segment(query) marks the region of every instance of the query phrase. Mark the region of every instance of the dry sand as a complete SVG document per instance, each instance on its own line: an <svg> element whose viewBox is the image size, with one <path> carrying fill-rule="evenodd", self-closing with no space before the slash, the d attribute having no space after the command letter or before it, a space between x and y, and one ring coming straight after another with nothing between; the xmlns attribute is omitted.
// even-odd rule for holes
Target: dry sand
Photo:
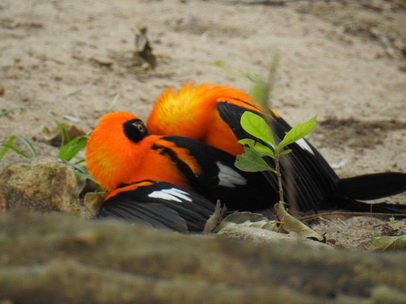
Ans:
<svg viewBox="0 0 406 304"><path fill-rule="evenodd" d="M343 177L389 170L406 172L406 67L405 63L406 9L390 1L366 1L368 7L356 4L292 2L285 5L254 4L250 1L176 1L172 0L140 1L121 0L117 1L98 0L78 1L3 0L0 4L0 44L1 60L0 87L4 90L0 97L0 112L15 107L38 106L52 113L63 121L74 123L89 132L104 113L114 110L126 110L146 119L155 99L168 86L180 87L185 81L208 82L231 85L249 91L250 83L247 79L229 74L212 63L217 60L237 70L245 70L266 76L271 55L277 52L281 57L273 97L273 108L293 125L318 114L319 128L308 138L331 163L337 165L336 172ZM10 135L24 135L33 141L43 155L55 155L57 150L43 140L40 129L53 123L44 113L31 110L21 110L0 118L0 139L3 143ZM131 60L134 49L134 30L146 25L154 54L158 57L158 67L148 71ZM347 247L359 247L358 224L346 222L345 226L352 231L353 239L347 235L340 240ZM0 169L19 157L10 152L1 162ZM406 203L406 195L400 195L389 199L394 203ZM335 232L344 229L339 222L328 234L339 239ZM366 228L380 224L373 224L361 219ZM371 235L378 234L374 229L369 229Z"/></svg>

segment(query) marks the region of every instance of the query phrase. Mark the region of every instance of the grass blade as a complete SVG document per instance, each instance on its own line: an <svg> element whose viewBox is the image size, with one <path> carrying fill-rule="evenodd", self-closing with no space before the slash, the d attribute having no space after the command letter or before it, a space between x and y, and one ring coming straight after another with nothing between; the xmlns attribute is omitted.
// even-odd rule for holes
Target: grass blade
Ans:
<svg viewBox="0 0 406 304"><path fill-rule="evenodd" d="M29 158L25 153L20 150L16 148L12 145L15 140L16 138L17 140L17 136L12 136L5 142L7 143L3 144L3 148L0 152L0 159L4 157L4 156L10 149L15 152L21 156L25 158Z"/></svg>
<svg viewBox="0 0 406 304"><path fill-rule="evenodd" d="M65 160L69 161L76 156L79 152L81 150L84 148L87 142L87 136L79 136L70 141L65 145L61 148L57 156L58 157Z"/></svg>
<svg viewBox="0 0 406 304"><path fill-rule="evenodd" d="M15 140L16 136L12 136L5 142L7 143L3 144L3 148L0 152L0 159L4 156L11 147L14 140Z"/></svg>
<svg viewBox="0 0 406 304"><path fill-rule="evenodd" d="M17 138L15 139L19 139L28 149L31 153L33 157L37 157L39 155L37 150L33 145L30 140L23 136L19 135L15 137Z"/></svg>
<svg viewBox="0 0 406 304"><path fill-rule="evenodd" d="M64 145L68 136L66 128L62 125L56 117L49 112L39 107L33 106L27 106L25 107L18 107L7 110L0 113L0 118L14 111L19 110L31 109L40 111L44 113L53 120L61 134L61 147Z"/></svg>

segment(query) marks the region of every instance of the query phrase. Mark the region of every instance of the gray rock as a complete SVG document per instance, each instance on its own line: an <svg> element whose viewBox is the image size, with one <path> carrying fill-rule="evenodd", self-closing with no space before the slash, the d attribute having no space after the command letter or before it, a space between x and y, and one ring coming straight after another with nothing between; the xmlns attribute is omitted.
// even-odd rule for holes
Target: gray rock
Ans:
<svg viewBox="0 0 406 304"><path fill-rule="evenodd" d="M257 303L378 303L401 303L406 293L406 266L403 253L377 253L318 248L295 243L254 244L246 240L242 241L215 235L183 235L110 220L92 221L61 214L38 214L25 212L0 214L0 302L23 303L187 303L201 304L214 303L228 304Z"/></svg>
<svg viewBox="0 0 406 304"><path fill-rule="evenodd" d="M79 214L78 186L76 175L74 169L61 159L52 157L40 157L29 160L14 163L5 168L0 177L0 210L5 211L30 210L35 210L44 212L57 211L73 214Z"/></svg>

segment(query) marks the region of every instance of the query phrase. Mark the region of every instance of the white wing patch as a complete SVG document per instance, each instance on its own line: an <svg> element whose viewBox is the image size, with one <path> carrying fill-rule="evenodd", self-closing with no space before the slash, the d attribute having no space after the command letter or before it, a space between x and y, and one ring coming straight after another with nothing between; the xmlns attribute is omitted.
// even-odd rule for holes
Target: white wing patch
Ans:
<svg viewBox="0 0 406 304"><path fill-rule="evenodd" d="M154 198L159 198L171 201L179 202L180 203L184 200L191 202L192 200L188 195L188 193L179 189L175 188L169 188L171 189L166 189L154 191L148 195L149 197Z"/></svg>
<svg viewBox="0 0 406 304"><path fill-rule="evenodd" d="M222 186L234 188L237 185L245 185L248 181L241 175L236 171L229 167L223 164L219 161L216 162L216 163L219 169L220 170L218 175L219 179L219 185Z"/></svg>
<svg viewBox="0 0 406 304"><path fill-rule="evenodd" d="M312 154L314 155L314 153L312 149L306 141L302 138L295 142L301 147L301 148L308 151Z"/></svg>

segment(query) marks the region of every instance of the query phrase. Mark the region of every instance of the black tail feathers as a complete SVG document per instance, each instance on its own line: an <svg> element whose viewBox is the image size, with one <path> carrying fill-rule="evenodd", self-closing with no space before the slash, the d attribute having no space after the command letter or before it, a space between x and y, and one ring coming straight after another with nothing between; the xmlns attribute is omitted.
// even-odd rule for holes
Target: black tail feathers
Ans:
<svg viewBox="0 0 406 304"><path fill-rule="evenodd" d="M406 173L391 172L386 173L381 173L364 175L350 178L340 179L338 187L339 194L345 197L358 200L370 200L382 198L401 193L406 191Z"/></svg>
<svg viewBox="0 0 406 304"><path fill-rule="evenodd" d="M397 205L381 203L375 204L370 204L357 201L360 200L371 200L378 199L402 193L402 192L406 191L406 173L390 172L387 173L369 174L350 178L340 179L338 186L338 193L340 197L340 206L354 211L382 213L397 213L406 214L406 205Z"/></svg>

